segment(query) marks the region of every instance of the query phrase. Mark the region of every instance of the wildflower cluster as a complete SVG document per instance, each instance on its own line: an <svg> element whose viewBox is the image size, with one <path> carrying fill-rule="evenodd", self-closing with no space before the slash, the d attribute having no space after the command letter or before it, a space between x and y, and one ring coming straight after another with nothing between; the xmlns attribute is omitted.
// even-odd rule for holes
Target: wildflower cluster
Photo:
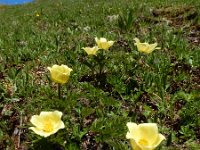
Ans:
<svg viewBox="0 0 200 150"><path fill-rule="evenodd" d="M86 51L85 52L89 55L96 55L96 54L99 49L108 50L114 43L114 41L107 41L107 39L106 38L102 38L98 39L97 36L95 39L97 46L91 47L85 47L81 48Z"/></svg>
<svg viewBox="0 0 200 150"><path fill-rule="evenodd" d="M130 140L131 145L134 150L152 150L156 148L165 138L163 135L158 132L158 127L156 123L143 123L138 125L135 123L129 122L127 123L128 131L126 135L126 138ZM30 122L35 126L28 128L30 129L37 134L44 137L47 137L55 133L60 129L66 128L65 127L64 123L61 119L63 113L57 110L53 111L43 111L38 115L33 115L30 120ZM69 80L70 74L72 70L71 68L70 68L66 65L60 65L60 66L55 64L51 67L47 67L47 68L50 72L51 80L56 83L58 83L59 87L64 84L66 84ZM95 38L96 45L92 47L83 47L82 49L89 55L96 57L100 66L102 69L102 63L100 63L101 59L97 57L97 52L101 49L107 51L114 43L114 41L109 41L105 38L99 38ZM155 50L155 49L159 49L161 48L157 47L157 43L151 44L145 43L141 43L139 39L134 37L135 43L136 41L135 46L137 46L138 51L142 53L149 54ZM58 91L59 95L59 99L60 97L60 87ZM103 71L100 68L100 73Z"/></svg>

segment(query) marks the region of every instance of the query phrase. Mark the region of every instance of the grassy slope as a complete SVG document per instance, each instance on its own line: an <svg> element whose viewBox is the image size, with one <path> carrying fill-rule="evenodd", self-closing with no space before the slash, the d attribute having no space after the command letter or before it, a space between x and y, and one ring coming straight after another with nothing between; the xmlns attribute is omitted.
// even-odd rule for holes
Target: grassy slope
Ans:
<svg viewBox="0 0 200 150"><path fill-rule="evenodd" d="M71 0L61 0L56 2L52 0L39 0L34 3L21 6L1 6L0 11L0 63L0 84L1 98L0 145L1 149L17 147L19 142L20 147L32 147L38 149L37 145L41 145L39 138L26 128L30 126L29 118L33 115L45 110L61 110L64 114L65 129L50 137L48 142L55 143L50 147L65 147L65 149L94 149L107 147L111 149L126 149L130 148L125 137L127 130L126 125L127 121L139 122L157 122L160 130L167 137L172 136L172 142L170 147L166 148L166 142L163 143L163 149L198 149L199 129L199 86L198 76L200 56L199 47L188 42L187 35L190 30L186 26L191 26L189 21L179 27L169 26L165 23L155 24L150 10L167 6L193 6L198 10L199 3L195 1L175 1L171 0L163 2L157 1L147 2L143 1L137 2L111 0L107 1L81 0L77 1ZM94 36L103 37L117 41L108 53L109 60L107 64L106 75L100 77L106 81L101 81L99 85L91 79L85 79L91 71L81 61L87 57L80 47L94 45ZM56 85L49 82L49 73L46 67L55 64L66 64L74 69L69 83L63 89L64 100L58 100L57 96ZM107 16L117 14L127 8L133 8L135 21L130 31L122 33L116 22L109 22ZM143 58L143 62L139 66L137 61L140 56L136 51L132 39L137 36L143 41L156 42L162 47L161 51L157 51ZM199 17L194 23L199 25ZM20 142L19 135L16 131L20 128ZM151 20L146 22L145 17ZM37 12L40 16L36 16Z"/></svg>

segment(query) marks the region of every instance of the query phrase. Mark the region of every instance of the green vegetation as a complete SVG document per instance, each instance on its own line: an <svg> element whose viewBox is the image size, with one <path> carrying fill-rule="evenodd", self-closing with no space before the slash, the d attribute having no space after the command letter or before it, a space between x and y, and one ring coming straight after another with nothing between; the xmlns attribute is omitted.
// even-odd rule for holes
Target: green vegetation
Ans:
<svg viewBox="0 0 200 150"><path fill-rule="evenodd" d="M159 132L165 135L166 139L158 149L167 149L172 150L186 149L196 150L200 149L200 96L200 3L195 0L168 0L164 1L156 0L148 1L142 0L138 1L122 0L56 0L37 0L33 3L16 6L0 6L0 106L0 149L59 149L74 150L78 149L89 150L105 149L126 150L131 149L129 142L126 138L127 128L126 123L131 121L136 123L153 122L158 124ZM47 138L43 138L28 129L31 125L30 117L43 111L51 111L58 110L64 113L62 119L66 127ZM105 52L103 60L104 68L100 73L91 70L88 63L93 61L81 47L94 46L94 37L103 37L116 42L109 50ZM68 83L62 86L62 99L58 99L57 85L50 80L50 74L47 68L55 64L64 64L73 69ZM137 36L142 42L157 43L161 50L154 50L151 54L145 55L138 52L133 40Z"/></svg>

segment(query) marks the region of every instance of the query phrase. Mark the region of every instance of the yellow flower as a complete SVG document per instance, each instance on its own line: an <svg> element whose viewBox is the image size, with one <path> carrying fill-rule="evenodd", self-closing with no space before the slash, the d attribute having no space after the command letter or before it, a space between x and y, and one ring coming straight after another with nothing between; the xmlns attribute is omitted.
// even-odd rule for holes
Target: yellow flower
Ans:
<svg viewBox="0 0 200 150"><path fill-rule="evenodd" d="M38 13L36 13L36 17L39 17L41 15Z"/></svg>
<svg viewBox="0 0 200 150"><path fill-rule="evenodd" d="M138 38L134 38L134 40L137 42L133 45L136 45L139 52L144 52L142 53L148 54L155 50L156 49L160 49L160 47L157 47L157 43L152 44L146 43L141 43L139 39Z"/></svg>
<svg viewBox="0 0 200 150"><path fill-rule="evenodd" d="M63 113L59 111L47 112L44 111L39 114L41 115L33 115L30 120L30 122L36 127L30 127L29 129L33 130L36 134L41 135L39 136L47 137L55 133L60 129L63 129L65 127L63 121L61 120L62 114Z"/></svg>
<svg viewBox="0 0 200 150"><path fill-rule="evenodd" d="M69 79L70 73L72 70L72 69L65 65L60 65L62 66L56 65L51 66L53 67L48 67L46 68L50 71L51 77L51 78L54 82L62 84L67 83Z"/></svg>
<svg viewBox="0 0 200 150"><path fill-rule="evenodd" d="M96 51L97 52L99 48L96 46L92 47L85 47L81 48L86 51L85 52L89 55L96 55Z"/></svg>
<svg viewBox="0 0 200 150"><path fill-rule="evenodd" d="M156 148L165 138L162 134L159 134L157 124L155 123L144 123L137 125L136 123L128 122L127 124L129 131L126 136L127 139L130 139L131 147L132 145L133 150L152 150Z"/></svg>
<svg viewBox="0 0 200 150"><path fill-rule="evenodd" d="M97 44L100 49L108 50L114 43L114 41L107 41L107 39L105 38L100 38L99 40L96 36L95 40Z"/></svg>

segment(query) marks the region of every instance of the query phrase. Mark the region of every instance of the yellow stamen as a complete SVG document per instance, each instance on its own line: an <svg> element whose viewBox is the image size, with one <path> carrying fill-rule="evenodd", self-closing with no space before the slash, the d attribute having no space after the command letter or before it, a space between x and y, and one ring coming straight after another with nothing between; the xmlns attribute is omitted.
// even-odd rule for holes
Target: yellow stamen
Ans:
<svg viewBox="0 0 200 150"><path fill-rule="evenodd" d="M141 145L146 146L148 146L148 141L147 141L144 139L140 139L138 143Z"/></svg>

